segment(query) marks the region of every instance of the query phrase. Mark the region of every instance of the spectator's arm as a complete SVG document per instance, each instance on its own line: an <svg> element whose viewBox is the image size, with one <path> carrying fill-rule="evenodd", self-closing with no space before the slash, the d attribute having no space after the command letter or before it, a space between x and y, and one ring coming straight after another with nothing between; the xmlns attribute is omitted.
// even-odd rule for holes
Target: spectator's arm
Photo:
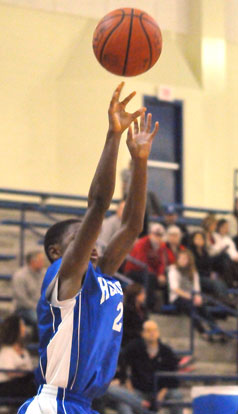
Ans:
<svg viewBox="0 0 238 414"><path fill-rule="evenodd" d="M127 390L133 393L134 392L134 388L130 379L131 378L127 378L126 383L125 381L125 385L127 389Z"/></svg>
<svg viewBox="0 0 238 414"><path fill-rule="evenodd" d="M157 276L159 280L166 282L166 278L165 274L166 270L166 260L165 253L164 249L160 248L158 253L159 257L159 263L157 272Z"/></svg>
<svg viewBox="0 0 238 414"><path fill-rule="evenodd" d="M231 258L232 260L237 262L238 260L238 252L236 248L235 244L231 238L229 237L227 237L228 241L228 248L227 252Z"/></svg>
<svg viewBox="0 0 238 414"><path fill-rule="evenodd" d="M174 292L179 296L185 299L191 300L192 299L192 295L189 293L183 290L178 288L179 289L175 289Z"/></svg>
<svg viewBox="0 0 238 414"><path fill-rule="evenodd" d="M169 346L165 345L164 344L164 349L162 355L162 371L171 372L176 372L178 369L178 359L174 352ZM161 380L160 378L159 382L160 384L162 380L163 389L170 388L176 388L178 385L178 380L174 378L164 378Z"/></svg>
<svg viewBox="0 0 238 414"><path fill-rule="evenodd" d="M159 402L163 402L165 398L168 391L168 388L162 388L157 394L157 401Z"/></svg>
<svg viewBox="0 0 238 414"><path fill-rule="evenodd" d="M196 271L194 274L194 290L195 292L199 292L199 293L201 292L201 288L200 283L199 275Z"/></svg>

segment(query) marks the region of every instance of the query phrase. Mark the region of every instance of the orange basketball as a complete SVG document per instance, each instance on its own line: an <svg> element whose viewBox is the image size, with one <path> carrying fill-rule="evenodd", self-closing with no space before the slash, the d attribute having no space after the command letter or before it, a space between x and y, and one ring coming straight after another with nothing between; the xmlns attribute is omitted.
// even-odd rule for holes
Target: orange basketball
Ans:
<svg viewBox="0 0 238 414"><path fill-rule="evenodd" d="M150 69L156 62L161 54L162 44L162 37L160 29L155 20L146 13L140 10L132 8L123 8L112 11L102 18L99 22L94 32L93 39L93 49L96 57L102 66L113 74L125 76L135 76L143 73Z"/></svg>

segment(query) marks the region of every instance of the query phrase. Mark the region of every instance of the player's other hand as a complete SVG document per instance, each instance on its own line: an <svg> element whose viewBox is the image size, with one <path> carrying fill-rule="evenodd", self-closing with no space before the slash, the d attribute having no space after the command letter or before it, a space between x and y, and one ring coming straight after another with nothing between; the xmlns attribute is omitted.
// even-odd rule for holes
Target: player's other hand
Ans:
<svg viewBox="0 0 238 414"><path fill-rule="evenodd" d="M153 130L151 130L152 115L149 113L146 118L144 113L142 113L140 119L140 127L136 118L134 124L134 132L131 126L129 127L127 141L127 145L131 155L132 159L148 159L150 153L153 140L157 133L159 129L159 124L160 123L156 122Z"/></svg>
<svg viewBox="0 0 238 414"><path fill-rule="evenodd" d="M145 112L146 108L141 108L133 113L126 112L126 106L132 99L135 96L136 92L133 92L129 95L123 100L119 101L121 91L124 85L124 82L121 82L114 92L111 100L108 112L109 118L109 131L113 133L122 134L124 130L128 128L134 120Z"/></svg>

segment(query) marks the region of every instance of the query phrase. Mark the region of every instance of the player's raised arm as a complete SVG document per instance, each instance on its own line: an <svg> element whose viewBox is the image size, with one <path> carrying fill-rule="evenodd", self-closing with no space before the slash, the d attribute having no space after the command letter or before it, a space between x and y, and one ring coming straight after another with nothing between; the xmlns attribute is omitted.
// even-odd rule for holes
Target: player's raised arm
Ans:
<svg viewBox="0 0 238 414"><path fill-rule="evenodd" d="M124 83L121 83L117 88L114 93L111 100L108 113L109 115L109 127L104 148L91 185L88 198L88 209L81 224L78 228L73 238L63 253L63 258L59 273L59 300L64 300L72 297L77 294L81 286L82 280L87 268L90 257L98 236L104 216L110 204L114 192L115 184L116 166L121 135L137 117L141 115L145 110L143 107L132 114L126 112L126 106L130 100L134 97L135 92L131 93L127 98L120 102L119 100L121 91Z"/></svg>
<svg viewBox="0 0 238 414"><path fill-rule="evenodd" d="M147 162L150 152L153 140L160 126L157 121L154 128L151 132L151 125L152 117L149 113L145 121L145 115L142 113L140 123L140 128L137 119L134 123L134 133L131 126L129 129L127 143L132 159L132 176L128 196L123 214L121 227L114 237L111 241L99 263L101 269L105 274L113 275L123 261L130 250L136 238L142 230L145 211L147 179Z"/></svg>

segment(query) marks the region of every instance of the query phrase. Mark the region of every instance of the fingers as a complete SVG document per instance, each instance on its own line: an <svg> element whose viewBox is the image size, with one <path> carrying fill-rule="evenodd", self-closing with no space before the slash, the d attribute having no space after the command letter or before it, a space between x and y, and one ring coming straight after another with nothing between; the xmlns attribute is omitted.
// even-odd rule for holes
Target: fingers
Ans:
<svg viewBox="0 0 238 414"><path fill-rule="evenodd" d="M135 90L134 92L133 92L124 99L121 103L124 107L127 105L136 94Z"/></svg>
<svg viewBox="0 0 238 414"><path fill-rule="evenodd" d="M127 143L129 143L133 141L133 135L132 126L129 126L127 134Z"/></svg>
<svg viewBox="0 0 238 414"><path fill-rule="evenodd" d="M140 130L142 133L145 129L145 113L144 111L141 115L140 120Z"/></svg>
<svg viewBox="0 0 238 414"><path fill-rule="evenodd" d="M112 97L110 105L111 106L116 102L118 102L122 88L123 88L125 82L121 82L115 90Z"/></svg>
<svg viewBox="0 0 238 414"><path fill-rule="evenodd" d="M149 133L151 129L151 126L152 116L150 112L147 116L146 125L146 132Z"/></svg>
<svg viewBox="0 0 238 414"><path fill-rule="evenodd" d="M135 119L134 124L134 133L135 135L139 133L139 126L138 121L139 120Z"/></svg>
<svg viewBox="0 0 238 414"><path fill-rule="evenodd" d="M152 141L158 132L159 130L159 123L158 120L155 124L154 128L150 136L150 141Z"/></svg>
<svg viewBox="0 0 238 414"><path fill-rule="evenodd" d="M132 121L133 121L137 118L141 116L145 113L146 109L147 108L143 107L142 108L136 111L132 114L131 113Z"/></svg>

